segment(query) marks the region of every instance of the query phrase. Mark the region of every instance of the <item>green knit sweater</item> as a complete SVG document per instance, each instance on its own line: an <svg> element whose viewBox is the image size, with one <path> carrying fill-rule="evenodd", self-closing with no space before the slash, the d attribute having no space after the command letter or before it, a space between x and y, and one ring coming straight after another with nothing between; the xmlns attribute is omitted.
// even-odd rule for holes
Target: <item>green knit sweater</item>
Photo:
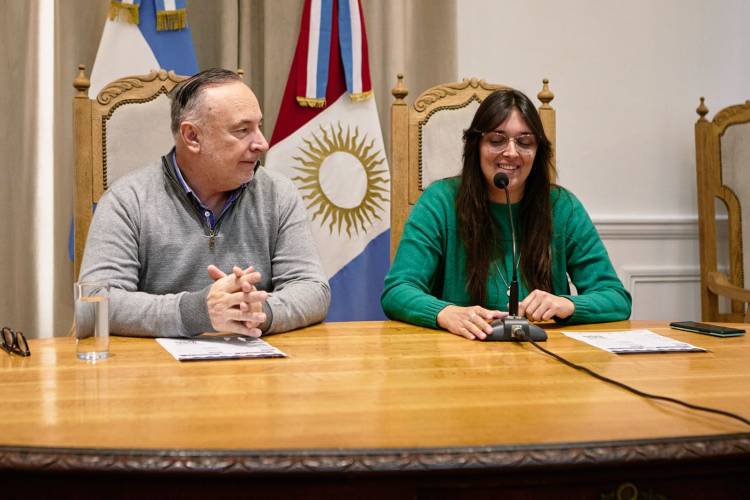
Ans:
<svg viewBox="0 0 750 500"><path fill-rule="evenodd" d="M385 282L381 303L386 315L390 318L436 329L438 313L448 305L473 306L467 290L466 253L458 232L455 204L459 179L452 178L435 182L422 194L407 220L397 253ZM614 321L628 319L631 309L631 298L614 271L606 250L593 224L581 203L573 194L561 187L553 187L551 193L552 217L552 293L569 299L576 305L574 314L565 320L566 324ZM510 228L506 205L490 203L491 216L498 227L504 254L500 262L491 262L487 288L487 308L508 311L507 284L511 282L510 272L512 264ZM530 293L519 273L519 301ZM517 229L519 203L511 206ZM571 295L568 276L576 288L577 295Z"/></svg>

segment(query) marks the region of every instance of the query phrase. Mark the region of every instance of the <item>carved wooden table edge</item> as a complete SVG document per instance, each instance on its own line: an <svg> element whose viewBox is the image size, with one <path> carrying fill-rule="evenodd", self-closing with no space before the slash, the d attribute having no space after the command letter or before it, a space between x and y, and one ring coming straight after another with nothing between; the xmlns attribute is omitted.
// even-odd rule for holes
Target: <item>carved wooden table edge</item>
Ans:
<svg viewBox="0 0 750 500"><path fill-rule="evenodd" d="M279 450L193 450L187 449L149 450L24 447L0 446L0 470L107 472L248 474L259 475L322 473L339 474L418 472L457 470L530 470L536 468L565 467L586 465L599 466L636 465L659 461L684 462L699 460L737 459L750 464L750 433L611 442L563 443L545 445L430 448Z"/></svg>

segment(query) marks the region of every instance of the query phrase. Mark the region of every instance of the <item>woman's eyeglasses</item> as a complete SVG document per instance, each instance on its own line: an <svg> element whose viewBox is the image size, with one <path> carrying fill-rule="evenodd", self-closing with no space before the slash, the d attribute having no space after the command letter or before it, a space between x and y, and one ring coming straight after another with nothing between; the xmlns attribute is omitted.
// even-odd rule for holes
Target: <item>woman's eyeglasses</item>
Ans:
<svg viewBox="0 0 750 500"><path fill-rule="evenodd" d="M10 354L15 354L26 357L31 354L25 337L22 332L16 332L8 327L2 327L2 335L1 348Z"/></svg>
<svg viewBox="0 0 750 500"><path fill-rule="evenodd" d="M494 153L498 154L506 151L509 147L511 142L513 142L517 151L521 154L529 154L533 153L537 146L537 140L535 135L531 134L522 134L515 137L510 137L500 132L492 131L481 134L486 140L486 144Z"/></svg>

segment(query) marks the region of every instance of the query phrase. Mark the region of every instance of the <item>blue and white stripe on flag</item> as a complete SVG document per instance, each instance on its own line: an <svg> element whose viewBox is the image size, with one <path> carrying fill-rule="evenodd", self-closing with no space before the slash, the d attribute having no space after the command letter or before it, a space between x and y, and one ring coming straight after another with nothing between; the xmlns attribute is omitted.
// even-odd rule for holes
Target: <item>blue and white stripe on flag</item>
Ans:
<svg viewBox="0 0 750 500"><path fill-rule="evenodd" d="M104 29L92 71L90 81L89 97L93 99L107 83L124 76L146 74L155 69L172 70L181 75L192 75L198 72L198 68L190 27L179 30L157 31L156 1L160 1L162 6L179 8L181 2L168 4L163 0L124 0L131 3L140 2L138 18L138 24L109 19L105 22Z"/></svg>
<svg viewBox="0 0 750 500"><path fill-rule="evenodd" d="M339 5L339 19L341 52L342 62L344 70L347 89L350 94L362 94L363 90L362 77L362 36L359 10L357 0L342 0Z"/></svg>
<svg viewBox="0 0 750 500"><path fill-rule="evenodd" d="M313 0L311 7L311 28L309 34L307 65L307 76L306 97L317 100L324 100L328 81L328 71L331 37L332 11L332 0Z"/></svg>

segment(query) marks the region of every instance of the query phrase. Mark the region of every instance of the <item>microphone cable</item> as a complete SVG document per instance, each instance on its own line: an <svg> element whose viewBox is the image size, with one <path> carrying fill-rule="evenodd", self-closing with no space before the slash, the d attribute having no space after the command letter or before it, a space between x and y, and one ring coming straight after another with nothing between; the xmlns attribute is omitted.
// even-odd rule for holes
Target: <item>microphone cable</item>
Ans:
<svg viewBox="0 0 750 500"><path fill-rule="evenodd" d="M538 344L527 335L525 340L527 340L535 347L544 353L556 359L565 365L577 370L582 371L595 378L614 385L634 394L645 398L669 402L695 410L713 413L731 418L750 426L750 419L734 413L719 409L689 403L675 398L653 394L645 392L613 379L609 378L581 365L572 362Z"/></svg>
<svg viewBox="0 0 750 500"><path fill-rule="evenodd" d="M639 396L645 398L670 402L690 409L718 414L727 417L738 420L750 427L750 420L740 415L722 410L688 403L675 398L647 393L620 382L597 373L590 369L567 360L561 356L546 349L535 342L527 331L521 340L527 340L538 349L544 353L556 359L565 365L588 374L597 379L614 385ZM516 237L511 208L511 202L508 188L509 178L504 172L497 172L493 178L493 183L498 189L502 189L505 193L512 238L512 262L516 262ZM518 307L517 263L513 270L509 292L510 296L508 310L510 316L516 316ZM501 278L504 279L500 273Z"/></svg>

